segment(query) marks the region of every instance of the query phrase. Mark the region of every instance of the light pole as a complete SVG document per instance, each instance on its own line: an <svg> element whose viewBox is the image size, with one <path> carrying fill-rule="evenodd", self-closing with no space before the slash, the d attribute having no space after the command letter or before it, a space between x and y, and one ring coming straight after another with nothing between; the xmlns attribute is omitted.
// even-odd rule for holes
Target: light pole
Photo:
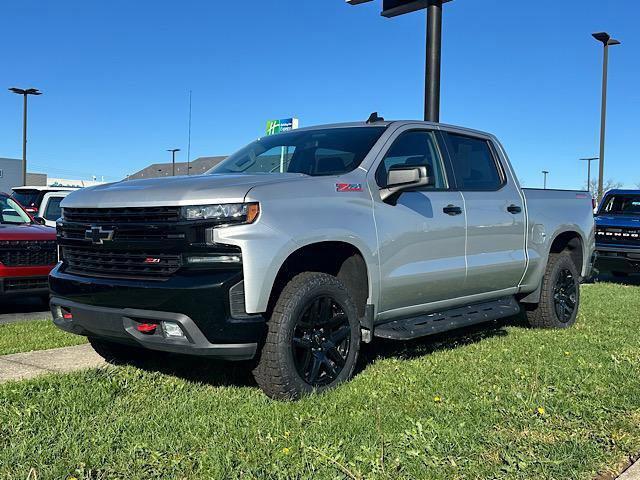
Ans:
<svg viewBox="0 0 640 480"><path fill-rule="evenodd" d="M177 149L168 149L167 151L172 153L172 176L175 176L175 158L176 152L178 152L181 150L176 148Z"/></svg>
<svg viewBox="0 0 640 480"><path fill-rule="evenodd" d="M440 122L440 91L441 69L442 27L442 5L453 0L383 0L383 16L390 18L423 9L427 9L426 57L425 82L424 121ZM366 3L372 0L346 0L347 4L355 5Z"/></svg>
<svg viewBox="0 0 640 480"><path fill-rule="evenodd" d="M590 157L588 158L582 158L578 160L583 161L584 161L588 162L588 166L587 185L587 189L590 193L591 191L591 183L590 185L591 177L591 162L597 160L599 160L599 157Z"/></svg>
<svg viewBox="0 0 640 480"><path fill-rule="evenodd" d="M27 99L29 95L37 96L43 94L37 89L33 88L25 89L21 89L13 87L8 90L14 93L21 95L23 95L23 166L23 185L26 186L27 184L27 111L28 101Z"/></svg>
<svg viewBox="0 0 640 480"><path fill-rule="evenodd" d="M609 46L621 45L620 41L611 38L609 34L605 32L593 33L592 35L596 40L602 43L604 47L603 68L602 93L601 118L600 146L599 167L598 190L598 201L602 198L603 193L604 173L605 145L606 118L607 102L608 70L608 66Z"/></svg>
<svg viewBox="0 0 640 480"><path fill-rule="evenodd" d="M544 176L544 188L546 191L547 187L547 175L550 173L547 171L542 171L542 172Z"/></svg>

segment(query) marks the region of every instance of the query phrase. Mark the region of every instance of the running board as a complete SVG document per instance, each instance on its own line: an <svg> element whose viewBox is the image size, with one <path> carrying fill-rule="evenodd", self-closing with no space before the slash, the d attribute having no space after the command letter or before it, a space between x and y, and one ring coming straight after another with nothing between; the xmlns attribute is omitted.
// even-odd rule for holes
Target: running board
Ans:
<svg viewBox="0 0 640 480"><path fill-rule="evenodd" d="M416 317L392 321L375 327L373 334L377 337L394 340L409 340L443 332L471 325L516 315L520 312L520 304L511 296L492 301L456 308L442 312L423 315Z"/></svg>

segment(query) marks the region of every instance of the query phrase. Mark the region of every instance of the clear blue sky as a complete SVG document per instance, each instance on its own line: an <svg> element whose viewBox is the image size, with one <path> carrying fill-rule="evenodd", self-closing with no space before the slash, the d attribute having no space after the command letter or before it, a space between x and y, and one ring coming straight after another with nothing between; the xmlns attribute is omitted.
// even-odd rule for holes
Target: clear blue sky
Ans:
<svg viewBox="0 0 640 480"><path fill-rule="evenodd" d="M188 91L193 90L192 157L230 153L264 132L266 119L299 116L302 125L365 119L374 109L388 119L421 118L423 106L424 12L390 20L379 17L380 0L353 8L341 0L283 0L271 1L169 0L52 1L22 0L3 5L0 20L0 157L21 157L21 101L5 87L36 87L46 93L30 102L30 171L48 171L51 176L86 177L94 174L117 180L153 162L169 160L168 147L183 148L178 158L184 161L187 145ZM442 121L490 131L501 137L525 186L541 186L543 168L551 171L549 185L558 188L583 186L587 166L576 158L597 155L602 51L590 33L607 29L624 43L611 49L608 138L606 176L633 186L640 181L640 159L637 143L640 133L640 3L636 0L540 0L533 2L506 0L456 0L446 6L444 28Z"/></svg>

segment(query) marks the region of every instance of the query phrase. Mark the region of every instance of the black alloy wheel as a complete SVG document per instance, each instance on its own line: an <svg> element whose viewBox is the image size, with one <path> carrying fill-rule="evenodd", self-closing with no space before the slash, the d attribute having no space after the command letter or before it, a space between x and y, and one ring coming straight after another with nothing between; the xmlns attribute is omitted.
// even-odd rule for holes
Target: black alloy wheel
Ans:
<svg viewBox="0 0 640 480"><path fill-rule="evenodd" d="M296 369L301 378L308 384L315 388L328 385L335 381L345 367L350 350L351 338L351 326L344 309L334 297L323 295L315 298L308 304L295 326L292 339L292 352Z"/></svg>
<svg viewBox="0 0 640 480"><path fill-rule="evenodd" d="M553 293L555 311L558 319L563 323L569 322L573 317L577 302L576 292L577 290L577 281L572 273L569 269L566 268L559 271L555 283Z"/></svg>

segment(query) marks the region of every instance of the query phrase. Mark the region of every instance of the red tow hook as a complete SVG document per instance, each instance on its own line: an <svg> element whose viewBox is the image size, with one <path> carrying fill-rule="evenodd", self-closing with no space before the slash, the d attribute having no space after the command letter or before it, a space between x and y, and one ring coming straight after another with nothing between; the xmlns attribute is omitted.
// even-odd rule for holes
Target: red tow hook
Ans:
<svg viewBox="0 0 640 480"><path fill-rule="evenodd" d="M158 324L143 323L137 325L137 330L142 333L144 334L148 334L149 335L154 334L158 326Z"/></svg>

